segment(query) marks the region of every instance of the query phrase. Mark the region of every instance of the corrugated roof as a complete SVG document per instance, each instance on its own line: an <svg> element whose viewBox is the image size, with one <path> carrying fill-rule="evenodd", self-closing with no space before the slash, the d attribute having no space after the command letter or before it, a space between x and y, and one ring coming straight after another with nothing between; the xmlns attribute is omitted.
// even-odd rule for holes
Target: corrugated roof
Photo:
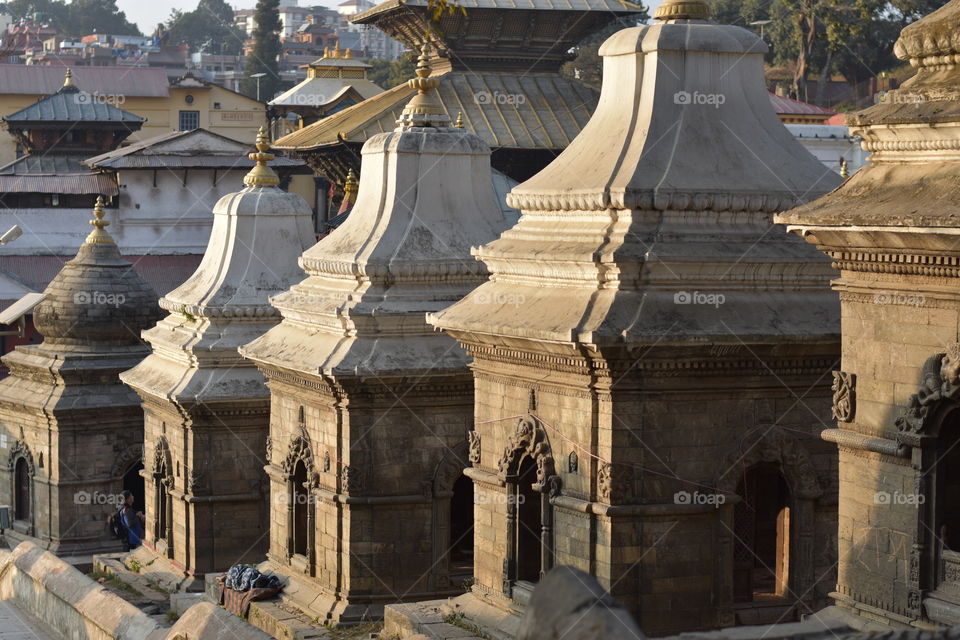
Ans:
<svg viewBox="0 0 960 640"><path fill-rule="evenodd" d="M618 12L643 10L642 6L626 0L458 0L457 5L464 7L468 12L472 9L507 9L557 11L607 11ZM374 7L359 13L349 20L354 23L361 23L370 17L390 10L400 6L417 7L428 7L428 0L387 0Z"/></svg>
<svg viewBox="0 0 960 640"><path fill-rule="evenodd" d="M134 97L169 97L167 76L163 69L139 67L72 67L74 84L85 91L102 95ZM24 94L38 96L51 95L63 86L66 66L40 66L17 64L0 64L0 91L5 94Z"/></svg>
<svg viewBox="0 0 960 640"><path fill-rule="evenodd" d="M771 103L776 113L786 115L820 115L829 116L836 113L832 110L786 97L777 95L771 92L768 92Z"/></svg>
<svg viewBox="0 0 960 640"><path fill-rule="evenodd" d="M383 89L374 83L366 79L316 78L308 78L269 102L270 106L298 106L321 107L335 101L352 86L361 96L365 100L383 92Z"/></svg>
<svg viewBox="0 0 960 640"><path fill-rule="evenodd" d="M254 150L252 146L203 129L199 128L189 131L180 131L163 134L84 160L82 164L90 167L118 169L191 168L220 169L251 169L255 163L248 158L248 153ZM305 166L303 161L280 156L269 163L275 168L298 167Z"/></svg>
<svg viewBox="0 0 960 640"><path fill-rule="evenodd" d="M7 193L27 193L97 195L113 196L118 194L117 185L109 174L68 174L66 175L0 175L0 194Z"/></svg>
<svg viewBox="0 0 960 640"><path fill-rule="evenodd" d="M14 123L41 122L82 122L86 123L105 122L115 122L128 124L135 131L146 119L112 105L96 96L81 90L75 86L66 86L54 93L12 114L3 117L4 121Z"/></svg>
<svg viewBox="0 0 960 640"><path fill-rule="evenodd" d="M182 284L195 272L202 258L200 254L178 255L123 256L126 260L130 261L137 272L154 290L159 296L163 296ZM0 270L9 274L36 291L43 291L67 261L71 260L75 256L35 255L0 255ZM78 246L83 240L79 237L77 241Z"/></svg>
<svg viewBox="0 0 960 640"><path fill-rule="evenodd" d="M69 174L90 174L90 169L82 164L84 156L55 154L38 154L24 156L0 168L0 175L46 175Z"/></svg>
<svg viewBox="0 0 960 640"><path fill-rule="evenodd" d="M442 80L435 93L453 119L462 112L465 126L483 139L493 148L538 149L563 149L572 141L589 119L597 104L598 94L592 89L554 73L533 73L523 76L507 73L451 71L437 76ZM396 127L396 120L415 91L404 83L277 140L275 146L280 149L304 150L338 143L338 133L350 141L363 142L376 133L392 130Z"/></svg>

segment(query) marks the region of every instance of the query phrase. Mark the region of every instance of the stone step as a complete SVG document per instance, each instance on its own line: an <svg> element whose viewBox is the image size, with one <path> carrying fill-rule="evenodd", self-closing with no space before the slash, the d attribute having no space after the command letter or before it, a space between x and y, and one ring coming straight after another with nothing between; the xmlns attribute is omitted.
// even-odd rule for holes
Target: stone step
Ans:
<svg viewBox="0 0 960 640"><path fill-rule="evenodd" d="M165 613L169 606L169 592L147 576L136 573L127 568L123 561L124 554L101 554L94 557L94 568L95 572L112 576L140 594L139 596L129 590L119 595L141 608L145 605L154 604L163 609L157 613Z"/></svg>
<svg viewBox="0 0 960 640"><path fill-rule="evenodd" d="M280 605L278 601L272 600L251 602L248 617L248 623L270 635L278 640L305 640L330 638L329 630L321 625L313 622L305 615L288 606Z"/></svg>

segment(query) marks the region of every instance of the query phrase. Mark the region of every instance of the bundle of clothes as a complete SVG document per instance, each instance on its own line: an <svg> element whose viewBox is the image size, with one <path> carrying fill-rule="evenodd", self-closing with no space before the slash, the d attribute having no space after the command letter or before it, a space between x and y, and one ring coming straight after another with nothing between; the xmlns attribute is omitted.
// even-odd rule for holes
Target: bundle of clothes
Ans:
<svg viewBox="0 0 960 640"><path fill-rule="evenodd" d="M217 577L217 581L219 589L219 603L230 612L243 617L247 616L251 602L270 598L277 594L282 588L279 578L274 575L261 573L255 566L246 564L238 564L231 567L228 572Z"/></svg>

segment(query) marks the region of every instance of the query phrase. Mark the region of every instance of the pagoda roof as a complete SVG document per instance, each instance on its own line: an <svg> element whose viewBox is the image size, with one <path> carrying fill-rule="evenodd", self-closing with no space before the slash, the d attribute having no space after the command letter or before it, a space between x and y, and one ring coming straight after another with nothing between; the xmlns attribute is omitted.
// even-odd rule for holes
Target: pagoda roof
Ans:
<svg viewBox="0 0 960 640"><path fill-rule="evenodd" d="M457 5L469 11L474 9L537 10L544 11L592 11L635 12L645 10L642 5L624 0L458 0ZM427 8L429 0L387 0L372 8L358 14L349 21L356 23L362 23L368 21L372 16L393 10L399 7L420 7Z"/></svg>
<svg viewBox="0 0 960 640"><path fill-rule="evenodd" d="M587 86L554 73L533 73L523 76L507 73L482 72L472 73L451 71L434 76L442 80L435 93L448 114L455 119L460 112L466 128L481 137L491 148L534 149L556 150L565 148L586 124L597 104L598 94ZM302 151L340 144L343 140L362 143L375 134L393 130L404 107L416 91L404 83L279 139L274 146L279 149Z"/></svg>
<svg viewBox="0 0 960 640"><path fill-rule="evenodd" d="M98 99L74 86L64 86L57 92L3 118L5 122L21 124L35 122L107 123L121 123L134 126L133 130L139 129L145 119Z"/></svg>

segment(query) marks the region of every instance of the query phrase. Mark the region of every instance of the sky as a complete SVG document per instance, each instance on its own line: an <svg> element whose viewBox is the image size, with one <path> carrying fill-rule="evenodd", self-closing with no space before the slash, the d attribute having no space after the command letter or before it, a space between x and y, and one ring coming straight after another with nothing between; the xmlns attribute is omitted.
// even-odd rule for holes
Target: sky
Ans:
<svg viewBox="0 0 960 640"><path fill-rule="evenodd" d="M158 23L166 21L172 9L176 8L182 11L191 11L197 7L197 0L117 0L118 7L126 14L128 19L136 23L144 34L148 35L152 33ZM236 9L247 9L255 6L257 0L227 0ZM332 7L338 4L337 0L300 0L300 4L306 6L320 4ZM655 7L660 4L660 0L648 0L651 13Z"/></svg>

